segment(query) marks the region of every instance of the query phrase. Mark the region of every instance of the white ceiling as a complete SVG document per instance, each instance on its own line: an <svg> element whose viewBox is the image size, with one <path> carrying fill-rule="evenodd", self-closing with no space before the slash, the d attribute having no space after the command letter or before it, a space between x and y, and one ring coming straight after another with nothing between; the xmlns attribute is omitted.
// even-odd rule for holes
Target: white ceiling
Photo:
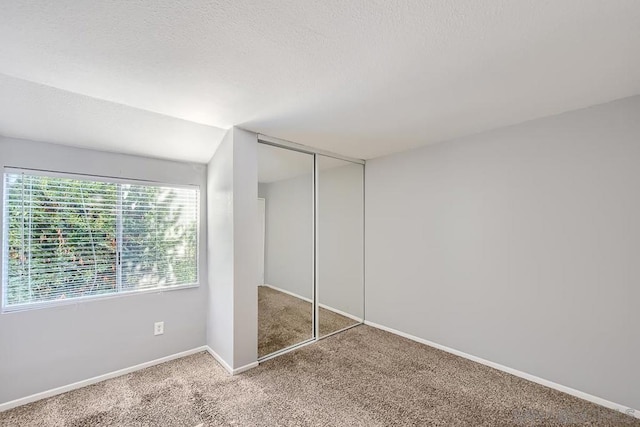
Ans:
<svg viewBox="0 0 640 427"><path fill-rule="evenodd" d="M16 137L116 152L203 163L211 157L224 134L225 130L89 97L11 77L0 74L0 134Z"/></svg>
<svg viewBox="0 0 640 427"><path fill-rule="evenodd" d="M95 1L73 0L39 1L5 1L0 4L0 73L39 84L32 86L4 76L0 91L2 111L11 110L5 90L24 108L11 119L0 122L0 134L39 139L149 155L207 161L218 143L221 131L233 125L354 157L369 158L640 93L640 0L443 0L423 1L328 0L317 2L290 0L199 0ZM130 117L116 134L105 133L100 119L104 111L111 112L106 121L120 122L119 117ZM37 118L37 131L31 130L33 117L57 109L60 120ZM177 132L175 136L158 145L158 134L164 126ZM85 122L79 131L63 124ZM45 86L73 92L66 95ZM184 121L213 126L211 130ZM185 128L184 138L176 129Z"/></svg>

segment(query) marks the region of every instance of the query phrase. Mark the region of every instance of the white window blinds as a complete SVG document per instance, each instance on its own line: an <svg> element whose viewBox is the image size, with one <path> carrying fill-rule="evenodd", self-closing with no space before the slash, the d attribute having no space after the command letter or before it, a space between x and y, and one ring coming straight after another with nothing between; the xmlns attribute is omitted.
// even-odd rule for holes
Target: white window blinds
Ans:
<svg viewBox="0 0 640 427"><path fill-rule="evenodd" d="M175 187L101 181L72 176L49 176L26 172L4 173L4 243L3 305L4 309L25 308L37 304L69 299L92 297L108 294L196 284L198 279L197 269L198 225L198 189L194 187Z"/></svg>
<svg viewBox="0 0 640 427"><path fill-rule="evenodd" d="M193 190L135 185L121 185L122 213L121 242L121 259L122 285L124 289L138 289L150 287L195 283L197 279L197 193Z"/></svg>

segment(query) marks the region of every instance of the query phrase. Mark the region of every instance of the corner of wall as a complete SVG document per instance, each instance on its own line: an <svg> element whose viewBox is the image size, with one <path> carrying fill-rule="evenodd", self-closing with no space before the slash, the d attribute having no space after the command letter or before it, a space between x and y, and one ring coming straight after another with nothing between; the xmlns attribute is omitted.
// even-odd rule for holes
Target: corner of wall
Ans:
<svg viewBox="0 0 640 427"><path fill-rule="evenodd" d="M209 267L209 288L207 314L207 345L216 359L232 373L239 369L247 369L257 363L257 297L255 283L257 276L257 258L255 240L256 232L257 192L257 134L233 127L228 131L207 167L208 219L207 239L208 243L207 260Z"/></svg>

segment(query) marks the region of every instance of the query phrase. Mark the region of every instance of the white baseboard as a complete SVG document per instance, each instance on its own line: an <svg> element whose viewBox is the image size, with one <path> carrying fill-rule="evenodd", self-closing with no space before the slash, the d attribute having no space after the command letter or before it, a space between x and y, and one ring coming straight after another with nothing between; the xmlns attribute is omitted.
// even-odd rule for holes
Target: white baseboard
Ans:
<svg viewBox="0 0 640 427"><path fill-rule="evenodd" d="M259 366L259 362L256 361L240 367L233 370L232 375L236 375L242 373Z"/></svg>
<svg viewBox="0 0 640 427"><path fill-rule="evenodd" d="M234 369L220 356L210 347L206 345L206 350L230 375L236 375L249 370L258 366L259 364L257 361Z"/></svg>
<svg viewBox="0 0 640 427"><path fill-rule="evenodd" d="M379 324L365 320L365 325L380 329L403 337L444 351L461 357L493 368L536 383L568 394L579 398L626 414L640 419L640 411L581 391L547 380L503 365L438 344Z"/></svg>
<svg viewBox="0 0 640 427"><path fill-rule="evenodd" d="M206 345L189 350L177 353L147 362L94 377L67 385L59 387L0 404L0 412L5 411L10 409L46 398L51 397L70 391L124 375L159 364L184 357L207 350Z"/></svg>
<svg viewBox="0 0 640 427"><path fill-rule="evenodd" d="M337 309L329 306L325 304L317 304L322 308L331 311L335 313L352 319L359 322L363 322L363 319L346 312ZM272 289L286 294L305 301L311 303L313 301L310 299L294 293L268 284L258 285L268 287Z"/></svg>
<svg viewBox="0 0 640 427"><path fill-rule="evenodd" d="M52 397L70 391L124 375L156 365L205 351L212 355L216 361L222 365L231 375L236 375L258 366L259 365L257 361L235 369L231 368L223 359L208 346L203 346L167 356L147 362L80 381L67 385L59 387L0 404L0 412L50 397Z"/></svg>

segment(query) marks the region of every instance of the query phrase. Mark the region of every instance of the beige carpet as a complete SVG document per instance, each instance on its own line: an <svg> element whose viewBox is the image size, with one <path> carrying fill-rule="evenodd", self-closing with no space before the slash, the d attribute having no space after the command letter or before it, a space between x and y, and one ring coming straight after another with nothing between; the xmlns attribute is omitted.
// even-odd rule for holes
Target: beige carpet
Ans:
<svg viewBox="0 0 640 427"><path fill-rule="evenodd" d="M639 420L487 367L367 326L358 326L345 332L268 361L242 375L230 376L206 353L194 355L11 410L0 414L0 426L179 426L192 427L202 423L206 426L473 426L555 425L608 426L640 426Z"/></svg>
<svg viewBox="0 0 640 427"><path fill-rule="evenodd" d="M262 357L271 353L312 338L312 304L308 302L266 286L258 286L258 293L259 298L258 307L258 356ZM321 337L349 326L359 323L354 320L331 311L321 308L319 313L320 321L320 333Z"/></svg>

